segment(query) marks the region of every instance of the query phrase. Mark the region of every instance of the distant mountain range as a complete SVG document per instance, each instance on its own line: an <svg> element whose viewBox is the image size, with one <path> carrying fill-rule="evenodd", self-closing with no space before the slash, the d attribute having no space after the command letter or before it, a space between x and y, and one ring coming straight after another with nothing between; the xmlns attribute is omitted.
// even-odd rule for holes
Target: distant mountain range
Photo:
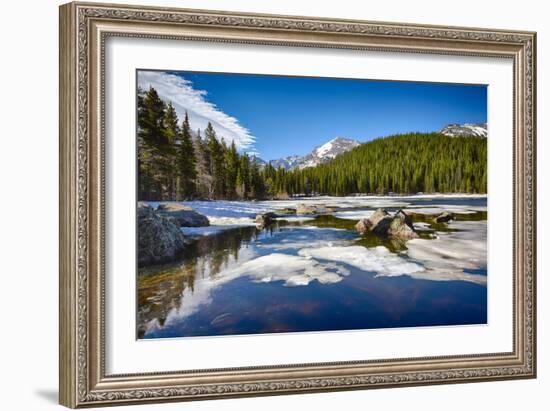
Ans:
<svg viewBox="0 0 550 411"><path fill-rule="evenodd" d="M466 123L461 125L459 124L450 124L441 129L439 132L444 135L452 137L463 136L472 136L487 137L487 123Z"/></svg>
<svg viewBox="0 0 550 411"><path fill-rule="evenodd" d="M333 159L340 154L347 152L362 144L358 140L341 137L337 137L315 148L309 153L303 156L297 155L293 155L269 161L274 168L278 168L282 167L287 170L298 169L302 169L319 165ZM466 123L464 124L450 124L442 128L439 133L450 137L467 136L472 136L487 137L487 123ZM257 161L260 166L265 166L267 162L257 157Z"/></svg>
<svg viewBox="0 0 550 411"><path fill-rule="evenodd" d="M333 159L340 154L351 150L361 144L358 141L351 139L341 137L337 137L315 148L309 153L303 156L296 155L292 155L281 159L271 160L271 165L275 168L283 167L288 170L297 168L302 169L315 166Z"/></svg>

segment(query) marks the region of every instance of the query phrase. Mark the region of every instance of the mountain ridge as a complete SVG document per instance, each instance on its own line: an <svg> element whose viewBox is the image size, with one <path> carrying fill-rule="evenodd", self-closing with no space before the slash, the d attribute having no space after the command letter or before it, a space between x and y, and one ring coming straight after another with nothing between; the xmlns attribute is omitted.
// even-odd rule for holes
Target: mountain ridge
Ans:
<svg viewBox="0 0 550 411"><path fill-rule="evenodd" d="M454 123L449 124L441 129L438 133L451 137L468 136L472 136L487 137L488 133L487 126L487 122L483 123L466 123L462 124Z"/></svg>
<svg viewBox="0 0 550 411"><path fill-rule="evenodd" d="M287 170L296 169L302 169L310 167L314 167L318 165L333 159L337 156L354 148L361 144L357 140L344 137L336 137L325 143L315 147L311 152L303 156L297 155L293 155L278 159L268 161L262 160L270 164L275 168L283 167Z"/></svg>
<svg viewBox="0 0 550 411"><path fill-rule="evenodd" d="M261 167L265 167L269 163L276 169L281 167L287 170L302 169L314 167L334 159L339 155L349 151L363 144L354 139L343 137L336 137L316 147L309 153L303 156L297 155L291 155L286 157L267 161L257 157L257 160ZM450 137L472 136L487 137L487 123L466 123L462 124L456 123L450 123L438 131L438 133Z"/></svg>

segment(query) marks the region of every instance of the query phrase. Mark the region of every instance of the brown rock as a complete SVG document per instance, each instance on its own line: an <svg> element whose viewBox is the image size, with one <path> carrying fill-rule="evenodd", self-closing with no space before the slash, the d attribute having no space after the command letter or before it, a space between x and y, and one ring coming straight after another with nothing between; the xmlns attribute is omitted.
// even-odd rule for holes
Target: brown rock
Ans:
<svg viewBox="0 0 550 411"><path fill-rule="evenodd" d="M383 209L378 209L368 218L360 220L355 227L358 232L363 233L370 231L381 237L387 237L401 239L406 239L417 238L418 236L414 229L410 216L402 210L397 211L393 216Z"/></svg>
<svg viewBox="0 0 550 411"><path fill-rule="evenodd" d="M272 224L276 221L277 216L275 213L269 212L268 213L260 214L256 215L255 221L256 225L257 228L262 229Z"/></svg>
<svg viewBox="0 0 550 411"><path fill-rule="evenodd" d="M455 219L455 214L450 212L445 211L435 217L433 221L436 223L442 223L450 221Z"/></svg>
<svg viewBox="0 0 550 411"><path fill-rule="evenodd" d="M159 205L156 211L162 216L167 218L181 227L202 227L210 225L208 218L189 207L178 203L164 203Z"/></svg>
<svg viewBox="0 0 550 411"><path fill-rule="evenodd" d="M185 237L179 228L174 224L165 218L157 214L151 207L144 203L138 203L137 215L138 233L138 265L144 266L169 262L173 261L179 257L183 251L185 246Z"/></svg>

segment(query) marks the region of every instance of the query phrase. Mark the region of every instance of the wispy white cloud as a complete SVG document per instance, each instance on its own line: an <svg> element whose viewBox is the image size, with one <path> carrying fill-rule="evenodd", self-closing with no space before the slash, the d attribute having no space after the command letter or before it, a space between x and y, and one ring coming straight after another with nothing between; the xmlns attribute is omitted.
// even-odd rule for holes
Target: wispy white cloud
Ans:
<svg viewBox="0 0 550 411"><path fill-rule="evenodd" d="M191 81L177 75L159 71L150 71L140 70L138 74L138 86L146 91L151 86L155 88L162 99L166 101L171 101L175 108L179 118L183 120L186 110L192 128L204 130L210 121L217 132L218 137L222 137L229 143L234 140L238 149L249 152L254 152L255 137L251 135L250 131L241 125L237 119L225 113L207 99L207 91L195 89Z"/></svg>

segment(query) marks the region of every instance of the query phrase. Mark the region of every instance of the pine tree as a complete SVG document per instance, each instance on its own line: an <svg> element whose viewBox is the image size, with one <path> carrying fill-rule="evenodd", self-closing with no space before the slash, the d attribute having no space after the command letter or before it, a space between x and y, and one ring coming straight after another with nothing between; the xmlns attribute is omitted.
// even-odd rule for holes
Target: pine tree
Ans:
<svg viewBox="0 0 550 411"><path fill-rule="evenodd" d="M167 199L175 199L177 188L177 162L175 146L179 136L178 116L171 102L169 102L164 113L163 124L163 128L164 140L161 146L159 146L159 155L158 160L162 175L163 175L162 184L166 191L164 197Z"/></svg>
<svg viewBox="0 0 550 411"><path fill-rule="evenodd" d="M252 161L250 167L250 184L251 194L252 198L258 199L263 197L265 193L264 187L264 183L260 174L259 166L258 165L256 156L253 156Z"/></svg>
<svg viewBox="0 0 550 411"><path fill-rule="evenodd" d="M209 173L212 178L212 183L210 188L209 197L218 199L223 197L224 180L223 167L223 156L222 147L217 138L216 133L211 123L209 122L205 131L205 135L206 143L209 155L209 167L210 165Z"/></svg>
<svg viewBox="0 0 550 411"><path fill-rule="evenodd" d="M236 183L237 185L237 195L242 199L247 199L249 195L250 189L250 160L248 154L245 153L240 157Z"/></svg>
<svg viewBox="0 0 550 411"><path fill-rule="evenodd" d="M166 185L166 162L163 153L167 146L164 124L165 105L154 88L151 86L149 90L138 97L138 164L140 176L140 181L139 188L140 198L147 199L165 199L168 189Z"/></svg>
<svg viewBox="0 0 550 411"><path fill-rule="evenodd" d="M196 180L197 176L196 163L195 148L192 140L190 124L189 123L188 113L186 112L184 120L182 124L180 142L178 149L177 159L178 169L178 187L179 187L177 200L193 198L196 194Z"/></svg>
<svg viewBox="0 0 550 411"><path fill-rule="evenodd" d="M226 151L225 160L226 167L225 168L225 175L226 197L229 199L234 199L237 194L237 176L239 165L239 156L236 147L235 141L233 139L230 146Z"/></svg>

